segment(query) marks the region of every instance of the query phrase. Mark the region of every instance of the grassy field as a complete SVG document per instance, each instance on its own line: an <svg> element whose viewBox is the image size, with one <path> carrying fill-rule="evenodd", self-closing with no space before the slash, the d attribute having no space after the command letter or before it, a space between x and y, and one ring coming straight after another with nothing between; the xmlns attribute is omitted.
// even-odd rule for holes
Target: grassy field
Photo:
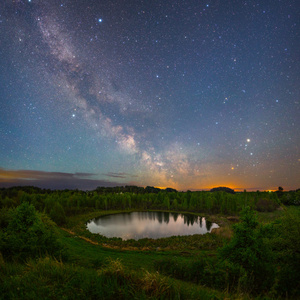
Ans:
<svg viewBox="0 0 300 300"><path fill-rule="evenodd" d="M6 261L0 256L0 284L1 292L0 299L97 299L253 299L251 295L237 290L231 292L218 276L221 270L217 269L217 250L228 241L228 232L231 232L232 223L224 215L206 216L220 225L226 234L212 234L165 238L156 240L149 239L124 241L117 239L109 239L86 231L86 222L91 219L106 214L120 213L122 211L95 211L90 213L68 217L66 226L58 228L58 239L64 248L61 259L48 256L37 259L28 259L25 263L10 261ZM258 220L263 223L270 223L284 215L286 211L292 212L300 208L290 207L269 213L257 213ZM259 296L259 299L274 299L269 292ZM215 286L211 286L211 282L215 282ZM166 276L172 272L173 276ZM172 271L167 270L172 267Z"/></svg>

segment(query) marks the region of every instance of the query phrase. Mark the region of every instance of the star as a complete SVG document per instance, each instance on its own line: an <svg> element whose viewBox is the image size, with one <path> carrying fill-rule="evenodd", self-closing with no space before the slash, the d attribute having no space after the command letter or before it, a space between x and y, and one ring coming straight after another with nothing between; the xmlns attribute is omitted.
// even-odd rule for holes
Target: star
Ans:
<svg viewBox="0 0 300 300"><path fill-rule="evenodd" d="M293 141L299 140L298 121L299 94L297 90L300 72L291 45L296 45L298 29L296 22L297 2L272 1L267 5L253 6L244 1L232 9L225 1L207 2L166 0L157 5L152 1L144 5L127 5L118 1L75 1L9 0L14 8L0 15L1 34L0 93L1 128L0 133L0 169L39 169L69 172L85 171L100 174L113 171L130 172L135 175L137 185L170 185L181 190L190 188L199 189L222 183L229 170L234 185L245 188L260 187L268 189L270 184L285 184L287 189L297 188L297 163L299 148ZM274 182L268 179L267 166L274 167ZM68 157L62 157L60 149L67 149L68 145L73 145ZM248 167L255 163L258 175L248 172ZM123 178L115 184L128 184ZM95 179L102 180L101 175L95 175ZM12 132L8 140L6 132ZM256 21L249 26L248 20ZM256 164L256 157L262 160Z"/></svg>

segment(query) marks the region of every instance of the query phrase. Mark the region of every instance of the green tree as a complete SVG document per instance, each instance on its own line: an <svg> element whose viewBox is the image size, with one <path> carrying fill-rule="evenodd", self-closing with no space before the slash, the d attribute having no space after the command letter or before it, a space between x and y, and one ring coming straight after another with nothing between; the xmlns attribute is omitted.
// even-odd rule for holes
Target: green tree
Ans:
<svg viewBox="0 0 300 300"><path fill-rule="evenodd" d="M170 210L170 201L168 196L166 195L163 202L163 208L166 209Z"/></svg>
<svg viewBox="0 0 300 300"><path fill-rule="evenodd" d="M33 205L31 205L27 202L24 202L15 209L8 225L4 230L1 237L0 250L4 256L8 258L23 259L30 257L37 257L46 254L55 255L59 255L61 247L56 238L56 231L54 223L45 215L38 213L35 209Z"/></svg>
<svg viewBox="0 0 300 300"><path fill-rule="evenodd" d="M232 269L238 272L239 282L239 287L247 291L255 290L260 291L265 288L269 288L273 281L274 270L271 263L272 257L271 252L264 238L265 234L268 230L267 226L263 227L259 225L254 211L247 206L241 211L241 218L242 222L233 226L234 235L232 239L229 243L219 250L219 253L222 259L228 262Z"/></svg>
<svg viewBox="0 0 300 300"><path fill-rule="evenodd" d="M177 210L178 208L178 202L176 198L175 198L172 203L172 209L173 209Z"/></svg>
<svg viewBox="0 0 300 300"><path fill-rule="evenodd" d="M274 239L271 241L276 260L279 266L278 281L276 288L277 292L286 297L290 297L294 299L300 299L300 285L299 287L300 278L300 211L298 210L286 212L284 217L274 225L275 229Z"/></svg>
<svg viewBox="0 0 300 300"><path fill-rule="evenodd" d="M55 202L51 210L49 215L52 220L58 225L62 225L65 224L66 220L66 218L65 213L63 208L60 204L59 202Z"/></svg>

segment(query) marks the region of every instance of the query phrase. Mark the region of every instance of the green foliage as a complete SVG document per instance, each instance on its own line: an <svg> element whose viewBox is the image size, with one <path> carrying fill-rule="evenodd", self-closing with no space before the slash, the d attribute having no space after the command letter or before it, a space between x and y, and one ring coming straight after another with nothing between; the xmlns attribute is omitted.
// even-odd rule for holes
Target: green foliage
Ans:
<svg viewBox="0 0 300 300"><path fill-rule="evenodd" d="M54 202L53 206L50 211L49 217L58 225L62 225L66 223L66 218L65 213L63 208L60 204L59 202Z"/></svg>
<svg viewBox="0 0 300 300"><path fill-rule="evenodd" d="M266 198L261 198L256 202L255 206L256 210L260 212L271 212L275 210L279 206L274 200Z"/></svg>
<svg viewBox="0 0 300 300"><path fill-rule="evenodd" d="M24 259L28 257L35 257L47 254L46 253L54 255L59 255L61 248L57 241L55 233L55 227L52 221L48 217L37 212L33 206L26 202L24 202L14 210L6 228L4 230L1 237L0 251L2 252L3 256L7 258Z"/></svg>
<svg viewBox="0 0 300 300"><path fill-rule="evenodd" d="M45 212L53 218L57 224L64 224L65 217L62 215L69 216L92 211L96 209L107 210L123 210L134 209L138 210L153 209L181 210L213 214L220 214L235 215L239 213L243 207L247 205L255 207L256 202L258 211L268 211L277 208L280 203L277 193L267 193L261 192L253 193L249 192L239 193L227 193L221 189L213 192L178 192L169 188L164 190L150 187L144 189L132 186L109 188L98 188L94 191L90 192L65 190L59 191L42 190L31 187L18 188L4 189L0 189L0 208L6 208L15 207L24 202L28 202L34 206L39 212ZM296 205L300 200L300 191L285 192L281 199L286 203ZM261 203L259 199L267 199L267 204ZM55 216L56 214L55 209L59 214L59 218Z"/></svg>
<svg viewBox="0 0 300 300"><path fill-rule="evenodd" d="M245 207L241 214L241 218L242 222L233 226L234 235L232 239L229 243L219 250L220 257L224 260L228 262L228 266L235 274L237 269L239 269L239 285L242 290L250 291L254 290L259 291L270 287L273 282L273 277L274 271L272 265L272 254L264 238L264 233L268 230L258 224L254 211L248 207Z"/></svg>
<svg viewBox="0 0 300 300"><path fill-rule="evenodd" d="M182 259L166 257L155 261L154 265L156 269L160 272L165 275L171 276L178 279L192 282L206 286L213 287L221 290L226 288L226 271L219 265L217 261L207 257L206 258L188 259Z"/></svg>
<svg viewBox="0 0 300 300"><path fill-rule="evenodd" d="M300 189L296 190L298 191L295 191L287 193L285 192L286 193L282 193L284 192L278 193L278 195L283 204L288 205L295 205L300 206Z"/></svg>
<svg viewBox="0 0 300 300"><path fill-rule="evenodd" d="M106 299L190 299L190 297L184 297L183 293L171 280L156 273L151 273L147 271L140 273L125 268L119 260L110 260L108 264L98 271L91 269L76 266L67 264L49 257L26 261L26 265L6 264L0 269L1 299Z"/></svg>
<svg viewBox="0 0 300 300"><path fill-rule="evenodd" d="M285 216L274 225L275 228L274 237L271 241L276 261L279 266L278 271L278 280L275 289L281 295L287 295L295 299L300 297L300 286L296 283L300 283L300 215L300 211L298 210L290 212L286 212Z"/></svg>
<svg viewBox="0 0 300 300"><path fill-rule="evenodd" d="M196 283L224 291L237 292L247 298L250 293L256 293L260 297L269 296L274 298L285 297L293 299L300 298L300 294L298 285L300 270L299 248L300 222L299 208L294 205L300 205L300 191L254 192L248 192L231 194L223 191L207 192L180 192L136 187L100 188L92 192L74 191L67 190L61 191L42 190L31 187L0 189L0 281L1 298L44 298L57 299L64 298L77 299L88 298L111 299L147 299L166 298L195 299L212 298L219 292L215 291L203 292L203 288ZM221 236L213 234L166 238L156 240L148 239L123 241L92 234L86 230L85 222L96 216L130 210L172 210L176 214L177 209L195 213L237 215L244 207L248 207L242 211L241 223L234 225L234 236L230 242L219 251L220 255L215 257L216 249L224 245L224 240ZM73 265L50 258L42 258L48 254L57 258L63 253L58 238L69 249L67 261L72 261ZM153 267L161 273L179 279L176 284L183 285L186 289L175 292L172 282L154 271ZM298 213L288 213L280 220L283 210L269 211L277 208L282 203L290 205L286 211L298 211ZM248 206L263 212L258 213L261 222L266 223L277 220L273 223L262 227L257 221L254 213ZM59 230L52 220L76 233L74 236ZM117 274L118 259L122 257L123 271ZM105 263L107 256L112 256L114 262ZM27 264L18 264L25 260ZM195 292L200 287L201 293ZM144 267L148 271L140 271Z"/></svg>

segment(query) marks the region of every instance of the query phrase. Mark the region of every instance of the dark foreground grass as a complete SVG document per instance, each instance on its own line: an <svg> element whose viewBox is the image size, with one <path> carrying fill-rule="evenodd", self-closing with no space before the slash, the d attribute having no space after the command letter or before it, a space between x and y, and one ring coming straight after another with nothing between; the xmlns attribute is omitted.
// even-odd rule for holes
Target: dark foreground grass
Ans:
<svg viewBox="0 0 300 300"><path fill-rule="evenodd" d="M125 267L119 259L107 259L101 268L96 269L86 268L76 265L59 261L49 257L33 260L28 260L26 264L8 263L1 262L0 277L1 299L223 299L225 295L221 293L198 286L187 283L186 284L161 275L157 272L151 272L144 270L136 271Z"/></svg>
<svg viewBox="0 0 300 300"><path fill-rule="evenodd" d="M60 260L49 256L17 262L3 260L0 253L0 299L253 299L246 294L231 294L222 280L222 274L215 267L217 248L225 242L221 236L210 235L186 237L176 237L151 241L150 246L146 246L147 241L145 240L136 245L134 241L128 244L115 240L105 240L90 233L85 230L85 222L91 218L98 216L100 212L86 214L69 218L67 226L71 234L60 228L58 239L64 246L66 255ZM271 214L260 213L259 217L267 223L281 216L283 212L279 211ZM215 279L217 274L221 275L217 285ZM273 298L262 295L260 299L271 299Z"/></svg>

